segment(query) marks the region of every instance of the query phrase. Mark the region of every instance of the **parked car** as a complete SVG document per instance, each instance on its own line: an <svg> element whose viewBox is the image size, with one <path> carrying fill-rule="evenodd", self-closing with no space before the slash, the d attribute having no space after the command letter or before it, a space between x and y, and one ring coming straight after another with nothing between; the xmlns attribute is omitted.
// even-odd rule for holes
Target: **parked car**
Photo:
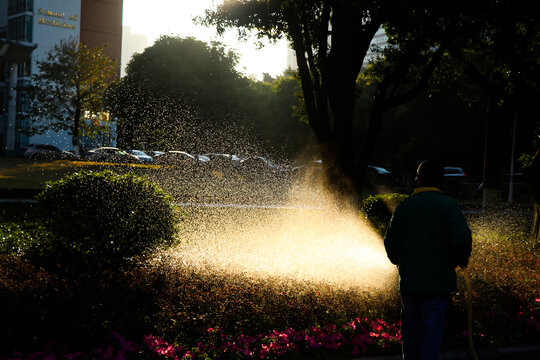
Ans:
<svg viewBox="0 0 540 360"><path fill-rule="evenodd" d="M470 184L466 173L462 167L458 167L444 166L444 174L443 191L447 193L452 196L457 196L461 194L467 194L470 192L469 189Z"/></svg>
<svg viewBox="0 0 540 360"><path fill-rule="evenodd" d="M265 171L278 171L282 169L270 160L264 157L260 156L253 156L245 159L240 160L239 166L244 169L259 169Z"/></svg>
<svg viewBox="0 0 540 360"><path fill-rule="evenodd" d="M393 173L385 168L378 166L372 165L368 165L366 169L365 177L369 185L374 186L378 186L395 187L399 182L399 178Z"/></svg>
<svg viewBox="0 0 540 360"><path fill-rule="evenodd" d="M294 177L302 179L309 182L317 182L321 180L322 172L322 160L313 160L306 162L299 164L301 165L292 166L289 170L290 175Z"/></svg>
<svg viewBox="0 0 540 360"><path fill-rule="evenodd" d="M322 169L322 160L313 160L311 161L305 162L298 165L292 167L290 170L294 172L299 172L304 170L313 169L318 169L318 170Z"/></svg>
<svg viewBox="0 0 540 360"><path fill-rule="evenodd" d="M239 161L238 168L240 171L245 173L249 173L253 175L263 173L271 173L276 174L281 173L285 171L285 169L266 158L261 156L251 156L247 158Z"/></svg>
<svg viewBox="0 0 540 360"><path fill-rule="evenodd" d="M130 149L131 150L124 150L128 153L135 156L139 159L140 162L145 163L154 163L154 158L150 156L143 151Z"/></svg>
<svg viewBox="0 0 540 360"><path fill-rule="evenodd" d="M61 150L55 146L47 144L32 144L25 147L23 155L31 159L56 159L76 160L80 157L76 155L67 151Z"/></svg>
<svg viewBox="0 0 540 360"><path fill-rule="evenodd" d="M205 166L209 166L215 169L220 170L231 169L235 168L239 165L242 158L236 155L216 153L207 153L202 155L211 160L205 163Z"/></svg>
<svg viewBox="0 0 540 360"><path fill-rule="evenodd" d="M195 155L196 158L201 162L206 162L210 161L210 158L208 156L202 155Z"/></svg>
<svg viewBox="0 0 540 360"><path fill-rule="evenodd" d="M215 160L219 161L222 160L226 160L237 161L238 162L242 160L242 158L236 155L217 153L207 153L203 155L211 160Z"/></svg>
<svg viewBox="0 0 540 360"><path fill-rule="evenodd" d="M86 159L93 161L100 161L120 163L140 163L139 159L136 156L114 147L101 147L99 148L93 149L86 152Z"/></svg>
<svg viewBox="0 0 540 360"><path fill-rule="evenodd" d="M182 151L167 151L155 158L155 163L162 165L185 165L187 164L192 165L197 162L197 158L189 153Z"/></svg>
<svg viewBox="0 0 540 360"><path fill-rule="evenodd" d="M164 154L164 151L157 151L149 150L145 150L145 153L150 156L154 158L155 159L156 157Z"/></svg>

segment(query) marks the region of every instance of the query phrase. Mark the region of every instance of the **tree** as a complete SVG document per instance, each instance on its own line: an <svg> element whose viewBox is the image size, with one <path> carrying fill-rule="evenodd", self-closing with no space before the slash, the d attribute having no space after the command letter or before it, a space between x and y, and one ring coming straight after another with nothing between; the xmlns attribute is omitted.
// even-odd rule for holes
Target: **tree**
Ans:
<svg viewBox="0 0 540 360"><path fill-rule="evenodd" d="M245 34L245 30L256 30L258 36L273 39L286 35L295 52L308 121L316 136L327 175L328 183L344 196L361 194L364 171L373 153L383 114L390 108L406 102L427 88L428 82L451 42L449 38L454 30L453 2L434 5L406 1L392 4L380 0L364 1L321 0L317 1L289 0L245 0L226 1L214 11L208 10L201 22L207 25L216 25L218 32L223 32L226 27L238 27L241 36ZM361 128L354 123L355 97L359 89L357 82L364 59L374 35L382 25L388 27L394 26L402 36L399 48L395 46L388 66L379 73L377 88L374 93L367 125L363 134L359 134L356 130Z"/></svg>
<svg viewBox="0 0 540 360"><path fill-rule="evenodd" d="M486 120L487 137L492 136L496 118L502 118L508 130L512 132L510 124L514 121L518 121L522 133L521 137L527 145L527 154L536 154L527 169L532 190L534 205L534 214L532 236L540 244L540 234L537 227L540 222L540 207L539 203L540 185L538 178L538 156L540 149L537 138L540 128L536 103L540 97L540 49L538 45L540 38L539 10L535 3L525 0L516 1L504 0L483 0L482 11L475 12L471 27L477 30L472 32L463 47L451 49L450 56L454 64L454 74L456 78L465 78L490 95ZM487 141L489 145L485 162L490 166L500 161L495 152L499 146L492 138ZM484 177L484 181L491 183L491 179ZM485 168L486 174L490 170Z"/></svg>
<svg viewBox="0 0 540 360"><path fill-rule="evenodd" d="M345 190L340 192L361 191L364 169L373 155L384 114L390 109L408 102L423 92L442 86L460 65L458 60L464 58L482 40L489 40L498 24L504 23L504 10L493 13L491 7L502 9L500 4L519 7L523 2L515 5L508 1L485 0L476 2L460 1L414 1L386 2L381 0L363 1L324 0L315 1L293 0L226 0L214 11L208 10L202 23L216 26L219 33L228 27L237 27L241 37L249 30L255 30L258 36L273 39L283 36L287 37L296 53L308 120L317 137L322 157L328 169L330 183ZM374 64L372 74L375 84L366 126L356 126L353 119L356 92L363 89L356 86L363 60L374 34L382 25L388 33L390 46L381 54L383 60ZM529 5L518 14L534 13ZM537 17L530 15L527 24L533 24ZM521 26L510 27L510 30L517 31ZM508 57L516 56L520 53L513 51ZM357 129L363 129L363 133L358 133ZM514 18L506 23L511 24Z"/></svg>
<svg viewBox="0 0 540 360"><path fill-rule="evenodd" d="M126 146L142 146L158 148L181 148L190 151L201 148L214 138L214 149L220 145L223 150L228 144L217 144L228 137L225 132L233 138L233 133L243 130L238 125L242 118L243 101L242 93L249 88L249 81L241 76L235 69L237 58L235 51L227 51L222 44L216 42L208 44L193 38L184 38L164 35L142 53L134 55L127 68L127 75L111 88L108 94L108 103L112 111L118 119L118 132L119 142Z"/></svg>
<svg viewBox="0 0 540 360"><path fill-rule="evenodd" d="M533 157L529 164L525 167L528 182L531 186L533 191L532 192L534 207L533 211L534 211L533 221L531 233L531 238L535 240L535 245L536 247L540 246L540 191L538 183L540 183L540 147L536 153Z"/></svg>
<svg viewBox="0 0 540 360"><path fill-rule="evenodd" d="M261 146L261 150L265 152L267 156L289 160L299 157L309 143L313 143L313 134L303 117L303 103L300 86L297 76L292 71L288 70L281 75L274 79L267 74L262 81L251 80L249 88L242 97L245 101L248 118L252 120L253 139Z"/></svg>
<svg viewBox="0 0 540 360"><path fill-rule="evenodd" d="M72 136L72 143L75 148L78 144L78 138L83 132L90 136L107 127L110 122L104 103L104 92L116 76L116 63L104 54L105 47L91 48L72 40L62 40L59 44L55 44L47 54L46 60L37 61L38 72L33 78L33 83L24 89L30 100L29 113L29 125L27 131L30 135L42 133L49 130L57 132L66 131Z"/></svg>

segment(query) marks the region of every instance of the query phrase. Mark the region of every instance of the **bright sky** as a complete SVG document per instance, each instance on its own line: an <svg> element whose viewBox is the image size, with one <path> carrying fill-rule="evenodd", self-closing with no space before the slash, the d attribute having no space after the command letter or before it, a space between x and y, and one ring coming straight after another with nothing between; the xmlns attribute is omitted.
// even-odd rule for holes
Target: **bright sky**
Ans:
<svg viewBox="0 0 540 360"><path fill-rule="evenodd" d="M195 16L203 15L205 9L213 8L222 1L210 0L123 0L123 26L131 26L131 34L139 34L147 36L149 46L162 35L177 35L183 37L191 36L204 42L219 41L236 51L240 57L238 70L248 76L253 75L262 80L262 73L266 72L273 76L282 74L287 66L287 46L286 41L282 40L274 45L268 44L260 50L256 48L255 39L241 43L237 39L235 30L228 31L223 37L219 37L214 28L208 28L194 24L192 20Z"/></svg>

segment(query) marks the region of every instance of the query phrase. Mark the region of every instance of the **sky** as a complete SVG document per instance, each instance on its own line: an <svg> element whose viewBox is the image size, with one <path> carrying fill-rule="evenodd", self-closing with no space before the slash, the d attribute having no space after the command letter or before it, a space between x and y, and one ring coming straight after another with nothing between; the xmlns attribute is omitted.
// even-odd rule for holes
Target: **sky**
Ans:
<svg viewBox="0 0 540 360"><path fill-rule="evenodd" d="M194 24L192 20L195 16L203 15L205 9L213 8L222 1L210 0L123 0L123 25L131 27L131 34L147 35L149 47L162 35L172 35L184 37L190 36L205 42L220 41L230 48L235 50L239 56L239 65L237 70L248 76L253 76L262 80L262 73L268 73L274 77L283 73L287 66L287 44L284 39L274 45L268 44L261 49L257 49L254 38L245 42L238 42L235 29L230 30L222 37L218 36L214 28L208 28Z"/></svg>

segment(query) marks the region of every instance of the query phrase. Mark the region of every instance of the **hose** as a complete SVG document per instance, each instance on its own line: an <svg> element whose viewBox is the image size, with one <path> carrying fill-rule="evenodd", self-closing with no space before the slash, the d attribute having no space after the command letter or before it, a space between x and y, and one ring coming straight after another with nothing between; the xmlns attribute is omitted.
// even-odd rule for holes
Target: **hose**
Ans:
<svg viewBox="0 0 540 360"><path fill-rule="evenodd" d="M465 267L461 267L460 269L464 278L465 283L466 287L467 299L468 321L468 337L470 349L474 360L478 360L476 352L473 341L472 322L472 294L470 280L467 271Z"/></svg>

